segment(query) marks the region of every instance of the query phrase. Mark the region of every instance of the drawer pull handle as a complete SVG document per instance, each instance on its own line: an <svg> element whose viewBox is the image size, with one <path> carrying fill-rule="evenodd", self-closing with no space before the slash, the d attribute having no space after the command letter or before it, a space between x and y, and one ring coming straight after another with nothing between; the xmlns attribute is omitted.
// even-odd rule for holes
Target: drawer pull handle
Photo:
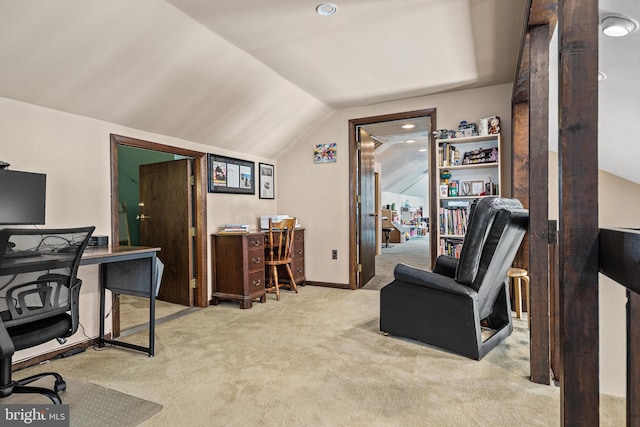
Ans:
<svg viewBox="0 0 640 427"><path fill-rule="evenodd" d="M259 240L254 240L250 243L255 247L260 246L260 244L261 244Z"/></svg>
<svg viewBox="0 0 640 427"><path fill-rule="evenodd" d="M254 286L259 286L261 284L261 280L259 278L257 281L255 280L252 282Z"/></svg>
<svg viewBox="0 0 640 427"><path fill-rule="evenodd" d="M298 273L302 273L303 272L303 268L302 267L298 267L297 270Z"/></svg>
<svg viewBox="0 0 640 427"><path fill-rule="evenodd" d="M300 249L298 249L297 251L296 249L296 254L299 255L303 253L304 252Z"/></svg>
<svg viewBox="0 0 640 427"><path fill-rule="evenodd" d="M261 258L259 257L257 258L252 258L252 262L257 264L258 263L262 262L261 261Z"/></svg>
<svg viewBox="0 0 640 427"><path fill-rule="evenodd" d="M296 238L298 240L302 240L303 238L303 236L299 235L297 235Z"/></svg>

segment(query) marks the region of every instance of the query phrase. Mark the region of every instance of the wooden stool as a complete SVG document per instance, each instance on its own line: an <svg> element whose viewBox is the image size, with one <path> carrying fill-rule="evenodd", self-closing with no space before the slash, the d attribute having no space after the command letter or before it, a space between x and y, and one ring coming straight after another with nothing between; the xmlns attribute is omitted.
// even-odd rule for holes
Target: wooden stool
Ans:
<svg viewBox="0 0 640 427"><path fill-rule="evenodd" d="M516 268L509 268L507 275L510 278L514 285L514 293L516 317L520 319L522 315L522 282L524 279L525 285L525 307L528 317L528 326L530 326L530 305L529 301L530 295L530 281L527 270Z"/></svg>

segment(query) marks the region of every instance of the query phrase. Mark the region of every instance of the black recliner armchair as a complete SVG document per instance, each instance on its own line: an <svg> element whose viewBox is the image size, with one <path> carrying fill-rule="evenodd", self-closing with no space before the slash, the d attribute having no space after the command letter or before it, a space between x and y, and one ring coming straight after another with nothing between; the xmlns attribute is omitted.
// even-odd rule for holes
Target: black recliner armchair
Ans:
<svg viewBox="0 0 640 427"><path fill-rule="evenodd" d="M79 324L79 294L82 281L76 277L79 264L94 227L45 230L9 228L0 230L0 399L15 393L38 393L47 396L53 403L60 404L61 400L58 393L66 388L66 383L58 373L46 372L20 380L12 380L12 357L15 351L36 346L57 338L61 342L76 332ZM46 376L54 376L55 382L53 390L26 385Z"/></svg>
<svg viewBox="0 0 640 427"><path fill-rule="evenodd" d="M422 270L402 264L396 266L394 272L395 280L381 289L380 302L380 330L386 333L426 343L476 360L480 359L512 333L512 326L507 273L513 261L528 226L529 214L518 200L490 197L472 203L467 232L459 260L448 256L439 256L432 272Z"/></svg>

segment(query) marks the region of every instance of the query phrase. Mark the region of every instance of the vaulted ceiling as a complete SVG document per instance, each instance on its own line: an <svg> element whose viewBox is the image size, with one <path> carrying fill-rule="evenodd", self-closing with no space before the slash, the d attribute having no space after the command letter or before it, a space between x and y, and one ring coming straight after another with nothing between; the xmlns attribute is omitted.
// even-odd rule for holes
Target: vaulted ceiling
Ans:
<svg viewBox="0 0 640 427"><path fill-rule="evenodd" d="M320 0L134 0L24 0L0 2L0 96L195 142L273 159L309 129L339 109L462 89L508 83L514 79L526 0L335 0L338 12L331 16L318 16L315 9Z"/></svg>

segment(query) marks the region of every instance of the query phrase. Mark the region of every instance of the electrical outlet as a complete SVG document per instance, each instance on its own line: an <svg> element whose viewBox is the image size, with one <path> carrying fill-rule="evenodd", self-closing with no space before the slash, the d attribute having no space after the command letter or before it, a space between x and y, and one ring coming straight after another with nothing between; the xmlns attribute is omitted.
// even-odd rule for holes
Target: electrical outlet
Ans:
<svg viewBox="0 0 640 427"><path fill-rule="evenodd" d="M333 251L332 249L332 254L331 256L333 260L337 260L338 258L338 252L335 248Z"/></svg>

